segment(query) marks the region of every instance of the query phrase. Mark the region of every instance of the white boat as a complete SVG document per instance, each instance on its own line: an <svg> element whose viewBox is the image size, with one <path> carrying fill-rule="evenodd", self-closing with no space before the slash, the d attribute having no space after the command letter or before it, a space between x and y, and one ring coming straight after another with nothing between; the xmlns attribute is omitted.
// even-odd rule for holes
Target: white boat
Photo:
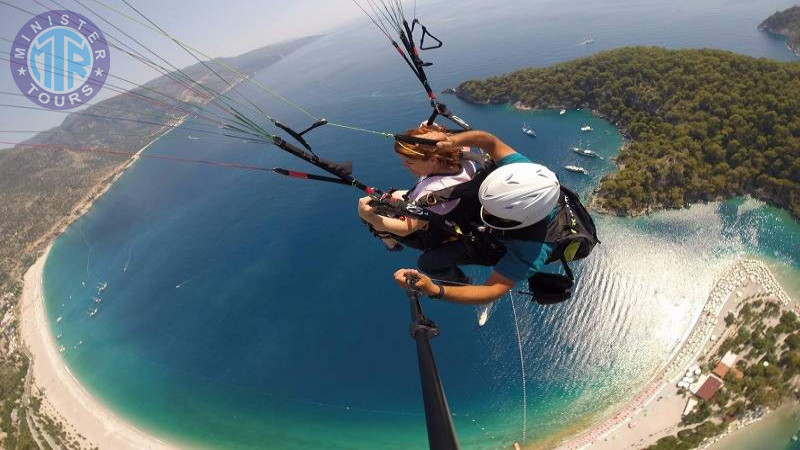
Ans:
<svg viewBox="0 0 800 450"><path fill-rule="evenodd" d="M530 128L526 125L523 125L522 130L523 133L530 137L537 137L537 136L534 130Z"/></svg>
<svg viewBox="0 0 800 450"><path fill-rule="evenodd" d="M479 321L478 322L479 326L484 326L488 320L489 314L488 308L482 311L479 317Z"/></svg>
<svg viewBox="0 0 800 450"><path fill-rule="evenodd" d="M93 308L89 313L89 317L93 317L98 313L99 309L100 308Z"/></svg>
<svg viewBox="0 0 800 450"><path fill-rule="evenodd" d="M578 173L587 174L589 173L583 168L579 166L569 165L565 165L564 168L569 171Z"/></svg>
<svg viewBox="0 0 800 450"><path fill-rule="evenodd" d="M60 323L62 321L63 317L64 316L59 316L56 320L57 323Z"/></svg>
<svg viewBox="0 0 800 450"><path fill-rule="evenodd" d="M100 293L107 289L108 285L108 283L107 282L103 282L98 284L98 293Z"/></svg>
<svg viewBox="0 0 800 450"><path fill-rule="evenodd" d="M487 305L479 307L478 326L483 327L487 323L491 315L495 302L494 302Z"/></svg>
<svg viewBox="0 0 800 450"><path fill-rule="evenodd" d="M199 138L191 135L189 135L188 134L187 139L192 140L199 140Z"/></svg>
<svg viewBox="0 0 800 450"><path fill-rule="evenodd" d="M57 335L56 339L59 340L63 337L63 333L61 333Z"/></svg>
<svg viewBox="0 0 800 450"><path fill-rule="evenodd" d="M93 297L94 302L99 304L100 303L102 302L102 299L98 297Z"/></svg>
<svg viewBox="0 0 800 450"><path fill-rule="evenodd" d="M566 110L564 109L562 109L559 114L562 115L564 115L566 112Z"/></svg>
<svg viewBox="0 0 800 450"><path fill-rule="evenodd" d="M587 149L583 149L576 147L572 147L572 150L576 153L582 156L590 157L595 158L600 158L600 156L595 152L591 150Z"/></svg>
<svg viewBox="0 0 800 450"><path fill-rule="evenodd" d="M588 38L582 42L581 45L589 45L594 43L595 42L594 39L590 38Z"/></svg>
<svg viewBox="0 0 800 450"><path fill-rule="evenodd" d="M593 130L593 128L591 126L587 125L583 125L582 127L581 125L580 131L584 132L588 132Z"/></svg>

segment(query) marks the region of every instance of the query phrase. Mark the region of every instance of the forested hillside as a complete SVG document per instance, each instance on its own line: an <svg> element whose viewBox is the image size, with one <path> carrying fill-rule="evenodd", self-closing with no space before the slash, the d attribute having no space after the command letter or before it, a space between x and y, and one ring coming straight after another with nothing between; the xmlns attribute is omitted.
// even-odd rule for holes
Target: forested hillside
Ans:
<svg viewBox="0 0 800 450"><path fill-rule="evenodd" d="M682 207L692 202L712 200L747 194L791 211L794 216L800 217L800 63L784 63L716 50L670 50L652 47L628 47L545 68L525 69L506 75L464 82L456 90L460 98L477 103L519 102L537 108L590 108L614 122L624 130L630 142L618 155L619 172L606 177L600 185L596 204L619 214L632 214L657 208Z"/></svg>

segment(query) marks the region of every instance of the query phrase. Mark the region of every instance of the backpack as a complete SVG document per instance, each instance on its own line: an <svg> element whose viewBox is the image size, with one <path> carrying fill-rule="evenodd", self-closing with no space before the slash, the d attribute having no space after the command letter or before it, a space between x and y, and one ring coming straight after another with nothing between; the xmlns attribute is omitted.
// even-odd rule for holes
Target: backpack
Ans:
<svg viewBox="0 0 800 450"><path fill-rule="evenodd" d="M521 292L532 296L534 301L543 305L559 303L570 299L574 282L574 277L568 263L588 256L599 242L596 227L591 216L581 202L579 196L561 184L556 216L548 222L542 221L527 228L502 232L504 239L528 240L556 244L555 248L546 262L548 263L560 261L567 275L538 272L528 279L529 292Z"/></svg>

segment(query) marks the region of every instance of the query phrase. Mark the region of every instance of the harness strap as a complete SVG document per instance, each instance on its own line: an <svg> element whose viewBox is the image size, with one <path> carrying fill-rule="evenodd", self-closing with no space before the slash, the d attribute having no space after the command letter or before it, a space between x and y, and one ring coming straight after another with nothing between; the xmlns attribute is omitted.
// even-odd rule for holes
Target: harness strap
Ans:
<svg viewBox="0 0 800 450"><path fill-rule="evenodd" d="M472 129L468 123L458 116L457 116L450 111L445 104L437 102L433 102L433 111L427 122L428 127L432 125L437 117L441 115L441 116L446 118L460 127L465 131L468 131Z"/></svg>
<svg viewBox="0 0 800 450"><path fill-rule="evenodd" d="M443 42L431 34L427 29L418 19L413 19L412 24L411 30L413 34L416 24L419 24L423 32L421 37L419 50L428 50L435 49L439 48L443 46ZM437 43L431 46L425 47L424 41L426 36L428 36L433 39Z"/></svg>
<svg viewBox="0 0 800 450"><path fill-rule="evenodd" d="M329 122L325 119L321 119L310 126L301 132L298 132L276 120L273 121L273 124L277 127L281 129L290 135L298 142L309 151L313 154L314 153L310 146L304 138L303 135L308 132L320 126L327 124Z"/></svg>
<svg viewBox="0 0 800 450"><path fill-rule="evenodd" d="M559 258L563 268L564 268L566 274L571 281L574 281L574 276L572 271L564 257L562 256L563 257Z"/></svg>

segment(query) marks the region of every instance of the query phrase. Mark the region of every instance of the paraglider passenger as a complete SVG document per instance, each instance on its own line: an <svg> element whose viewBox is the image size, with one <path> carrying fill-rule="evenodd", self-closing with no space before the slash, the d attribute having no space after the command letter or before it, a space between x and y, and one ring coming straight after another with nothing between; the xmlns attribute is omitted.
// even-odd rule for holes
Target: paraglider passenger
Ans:
<svg viewBox="0 0 800 450"><path fill-rule="evenodd" d="M420 202L430 193L469 181L475 176L476 168L475 163L461 158L462 149L457 147L438 147L430 145L408 143L395 141L394 150L401 160L404 167L419 178L411 189L394 191L391 195L396 198L402 198L412 202ZM402 245L423 250L427 250L453 238L422 219L404 216L396 218L377 215L370 205L370 197L364 197L359 200L358 207L359 216L366 222L375 235L381 238L390 251L402 250ZM443 216L454 214L459 206L460 199L453 200L425 207L433 212ZM436 125L430 126L423 125L416 129L406 131L407 135L425 138L432 132L441 133L442 128Z"/></svg>
<svg viewBox="0 0 800 450"><path fill-rule="evenodd" d="M515 230L530 229L531 225L544 226L555 218L560 191L560 184L555 174L547 168L531 161L493 135L483 131L469 131L457 134L432 133L427 137L439 141L436 148L447 151L465 146L482 148L498 165L480 185L479 194L480 207L479 216L484 225L490 228L506 252L492 264L493 270L487 280L481 285L447 285L431 279L460 282L468 279L458 266L472 264L486 265L487 255L483 255L467 242L460 240L445 243L424 253L418 260L420 271L413 269L400 269L394 273L395 282L408 288L406 274L419 278L414 286L433 298L442 298L456 303L477 304L492 302L507 293L516 283L529 278L542 269L555 247L552 243L515 239Z"/></svg>

